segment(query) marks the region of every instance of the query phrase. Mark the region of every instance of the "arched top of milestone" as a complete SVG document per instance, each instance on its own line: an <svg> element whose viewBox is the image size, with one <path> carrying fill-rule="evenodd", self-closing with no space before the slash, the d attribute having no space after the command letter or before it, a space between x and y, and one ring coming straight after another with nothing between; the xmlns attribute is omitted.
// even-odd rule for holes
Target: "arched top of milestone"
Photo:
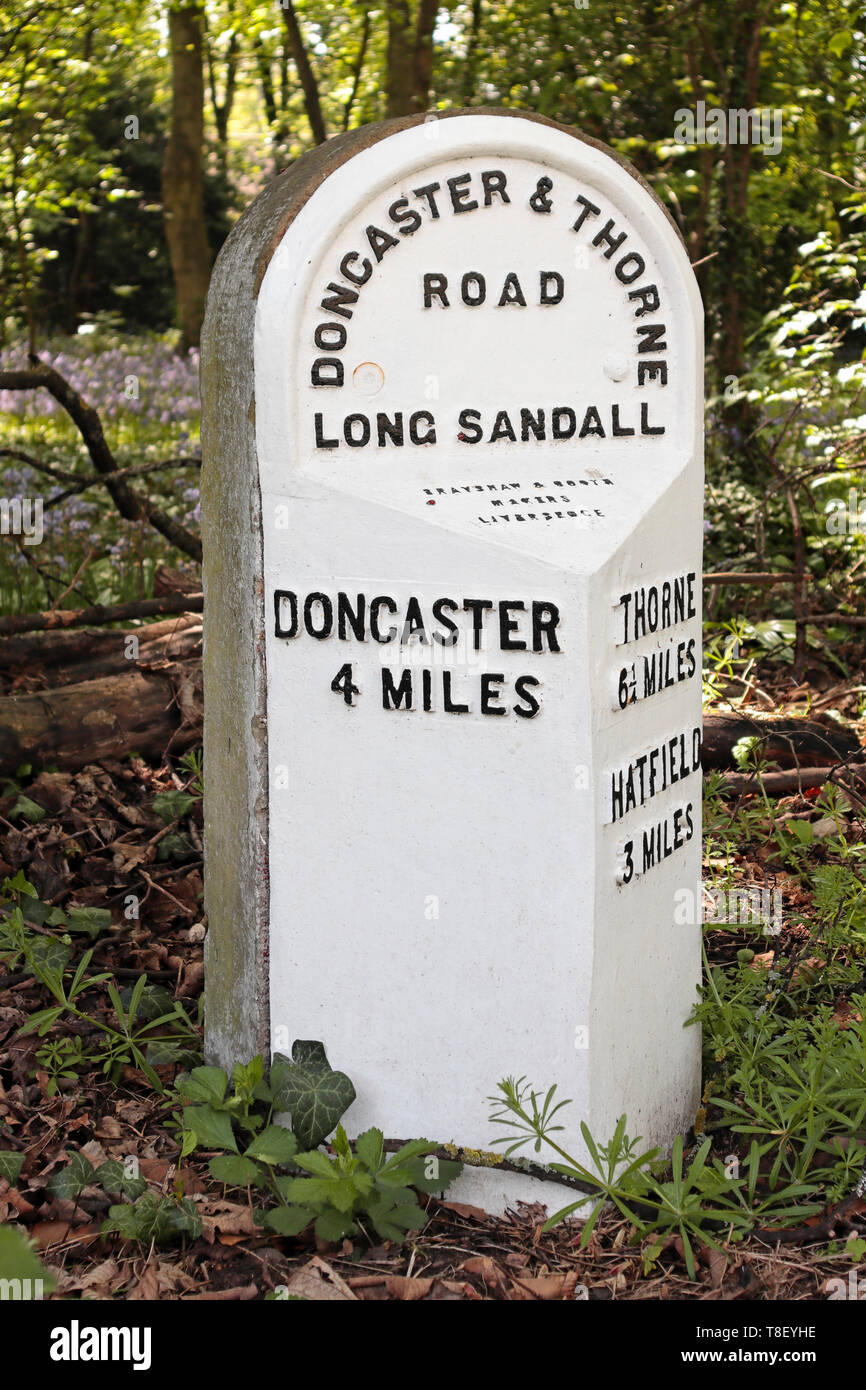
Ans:
<svg viewBox="0 0 866 1390"><path fill-rule="evenodd" d="M665 205L646 180L630 162L611 147L579 130L530 111L501 107L476 107L413 115L365 125L339 135L305 153L265 188L240 218L217 259L209 300L214 297L230 269L236 272L243 266L252 278L251 289L256 296L271 259L294 218L322 183L349 161L381 142L432 122L449 122L470 118L507 119L554 131L612 160L652 202L667 223L675 241L683 248L683 271L688 266L681 234ZM431 141L431 163L437 151Z"/></svg>
<svg viewBox="0 0 866 1390"><path fill-rule="evenodd" d="M683 241L663 204L628 161L578 131L523 111L480 108L408 117L357 129L312 150L266 188L235 226L214 267L202 347L203 434L206 488L218 473L252 472L256 487L269 494L304 485L343 489L377 504L426 508L428 499L405 490L460 483L449 474L470 459L507 468L512 448L534 443L536 456L564 457L573 436L585 467L617 464L625 469L603 525L593 517L598 545L614 546L654 495L661 497L700 456L703 336L701 300ZM243 416L252 426L255 448L225 447ZM457 519L457 508L436 506L443 526ZM429 410L428 389L442 393L438 411ZM390 466L412 455L416 471Z"/></svg>

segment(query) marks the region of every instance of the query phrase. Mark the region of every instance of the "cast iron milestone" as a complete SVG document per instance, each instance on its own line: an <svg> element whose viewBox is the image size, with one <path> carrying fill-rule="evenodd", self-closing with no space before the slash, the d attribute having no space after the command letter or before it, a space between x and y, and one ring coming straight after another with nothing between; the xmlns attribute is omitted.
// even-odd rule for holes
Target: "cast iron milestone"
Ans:
<svg viewBox="0 0 866 1390"><path fill-rule="evenodd" d="M206 1028L208 1056L226 1065L316 1038L358 1091L345 1120L351 1135L374 1123L388 1134L490 1148L489 1096L503 1075L522 1075L569 1098L562 1143L581 1151L580 1119L604 1142L624 1111L632 1133L662 1144L693 1120L699 1093L699 1030L685 1027L699 975L699 925L677 920L676 891L700 881L700 630L702 315L696 284L677 231L654 196L627 163L578 133L523 114L481 110L385 123L334 139L301 159L258 198L231 234L214 270L203 346L205 613ZM538 1192L529 1179L474 1169L462 1187L491 1206Z"/></svg>

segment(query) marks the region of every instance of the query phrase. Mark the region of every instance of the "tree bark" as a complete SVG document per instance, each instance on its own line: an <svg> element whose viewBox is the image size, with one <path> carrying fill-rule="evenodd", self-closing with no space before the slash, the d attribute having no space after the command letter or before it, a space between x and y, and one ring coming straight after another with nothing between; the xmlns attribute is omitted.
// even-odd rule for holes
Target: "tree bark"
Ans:
<svg viewBox="0 0 866 1390"><path fill-rule="evenodd" d="M761 739L760 755L767 760L775 762L783 768L819 767L862 757L863 751L855 734L841 727L828 727L814 720L794 719L755 720L746 716L706 715L703 723L702 763L704 770L735 768L733 748L744 737Z"/></svg>
<svg viewBox="0 0 866 1390"><path fill-rule="evenodd" d="M30 695L0 697L0 775L12 776L23 763L38 768L50 762L63 771L76 771L91 762L134 755L161 760L167 751L183 751L201 739L201 667L198 659L168 664L165 669L148 671L136 670Z"/></svg>
<svg viewBox="0 0 866 1390"><path fill-rule="evenodd" d="M0 634L14 634L125 621L169 613L202 612L204 595L183 593L113 605L95 605L79 610L49 610L35 613L0 616Z"/></svg>
<svg viewBox="0 0 866 1390"><path fill-rule="evenodd" d="M757 794L762 790L769 796L780 796L823 786L831 781L863 805L862 794L866 789L866 778L862 767L840 769L839 764L831 766L813 767L792 771L765 773L758 776L739 773L728 773L721 779L720 790L723 795Z"/></svg>
<svg viewBox="0 0 866 1390"><path fill-rule="evenodd" d="M344 106L342 128L344 132L348 131L352 113L357 97L367 53L371 28L371 19L369 10L365 10L362 25L362 31L357 58L354 65L352 86L350 94Z"/></svg>
<svg viewBox="0 0 866 1390"><path fill-rule="evenodd" d="M218 100L216 71L210 40L206 41L206 52L211 103L217 132L217 150L221 171L226 177L228 168L228 129L235 98L237 79L237 68L239 56L239 36L234 30L230 35L226 55L226 64L224 93L222 103Z"/></svg>
<svg viewBox="0 0 866 1390"><path fill-rule="evenodd" d="M101 669L103 661L112 661L116 673L130 668L125 656L126 637L135 635L141 652L147 651L147 660L152 661L154 652L175 651L170 644L182 634L192 630L201 632L201 614L183 613L130 630L95 629L91 628L38 631L0 639L0 671L5 675L50 672L50 685L73 683L88 678L88 671L93 670L94 675L110 673ZM66 680L67 673L75 671L81 665L83 673ZM86 663L91 663L87 671L83 670Z"/></svg>
<svg viewBox="0 0 866 1390"><path fill-rule="evenodd" d="M316 144L323 144L327 138L327 131L321 107L317 78L311 62L292 0L280 0L284 21L289 39L292 55L304 95L305 106L313 138Z"/></svg>
<svg viewBox="0 0 866 1390"><path fill-rule="evenodd" d="M462 103L465 107L470 105L475 95L477 75L478 51L482 18L482 0L473 0L463 77L462 94Z"/></svg>
<svg viewBox="0 0 866 1390"><path fill-rule="evenodd" d="M420 0L414 20L409 0L390 0L387 6L386 87L387 117L395 117L414 114L427 108L433 69L433 32L439 6L436 0Z"/></svg>
<svg viewBox="0 0 866 1390"><path fill-rule="evenodd" d="M199 343L211 262L205 222L203 181L204 97L202 54L203 11L201 5L195 2L169 7L169 33L172 69L172 116L163 170L163 196L165 225L176 292L178 316L184 350Z"/></svg>

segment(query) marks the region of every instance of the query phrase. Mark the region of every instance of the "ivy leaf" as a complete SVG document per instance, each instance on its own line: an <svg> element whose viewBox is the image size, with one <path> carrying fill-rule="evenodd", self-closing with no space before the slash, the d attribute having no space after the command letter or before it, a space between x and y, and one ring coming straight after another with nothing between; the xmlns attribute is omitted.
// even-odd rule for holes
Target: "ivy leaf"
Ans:
<svg viewBox="0 0 866 1390"><path fill-rule="evenodd" d="M1 1151L0 1156L0 1177L4 1178L12 1186L16 1186L26 1155L11 1151Z"/></svg>
<svg viewBox="0 0 866 1390"><path fill-rule="evenodd" d="M276 1060L281 1064L279 1088L275 1098L277 1105L289 1110L292 1116L292 1128L302 1149L314 1149L330 1134L355 1098L355 1091L351 1081L345 1074L331 1069L322 1042L299 1040L292 1045L293 1064L278 1054Z"/></svg>
<svg viewBox="0 0 866 1390"><path fill-rule="evenodd" d="M292 1061L296 1064L329 1068L328 1062L323 1043L317 1040L297 1040L293 1043L292 1052ZM288 1059L280 1058L287 1061Z"/></svg>
<svg viewBox="0 0 866 1390"><path fill-rule="evenodd" d="M72 955L72 946L52 936L34 936L28 941L26 948L26 961L33 974L37 972L46 979L62 986L62 975Z"/></svg>
<svg viewBox="0 0 866 1390"><path fill-rule="evenodd" d="M75 907L66 909L67 927L70 932L86 932L91 938L95 938L101 931L109 930L111 924L111 914L109 910L92 907Z"/></svg>
<svg viewBox="0 0 866 1390"><path fill-rule="evenodd" d="M119 1192L133 1200L142 1195L146 1190L146 1182L144 1178L128 1174L123 1164L117 1160L109 1159L102 1163L95 1171L95 1179L103 1188L107 1192Z"/></svg>
<svg viewBox="0 0 866 1390"><path fill-rule="evenodd" d="M84 1188L95 1181L95 1169L88 1159L79 1152L75 1151L70 1155L68 1165L51 1176L46 1184L47 1190L55 1197L70 1200L76 1199Z"/></svg>

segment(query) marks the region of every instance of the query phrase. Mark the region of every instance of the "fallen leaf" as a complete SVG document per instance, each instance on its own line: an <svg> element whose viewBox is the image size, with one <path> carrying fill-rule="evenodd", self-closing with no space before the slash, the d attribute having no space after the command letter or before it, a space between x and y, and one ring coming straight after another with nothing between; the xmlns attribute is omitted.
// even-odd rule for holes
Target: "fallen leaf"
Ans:
<svg viewBox="0 0 866 1390"><path fill-rule="evenodd" d="M476 1206L459 1202L441 1202L439 1207L463 1217L483 1223L490 1223L490 1214Z"/></svg>
<svg viewBox="0 0 866 1390"><path fill-rule="evenodd" d="M705 1261L709 1269L711 1278L711 1288L716 1289L721 1288L728 1265L728 1259L722 1251L709 1246L703 1253Z"/></svg>
<svg viewBox="0 0 866 1390"><path fill-rule="evenodd" d="M64 1284L63 1294L75 1291L87 1294L96 1299L107 1300L113 1296L121 1279L121 1270L116 1260L109 1258L89 1269L73 1271L70 1281Z"/></svg>
<svg viewBox="0 0 866 1390"><path fill-rule="evenodd" d="M459 1268L469 1274L478 1276L482 1279L486 1287L500 1293L505 1293L507 1286L503 1273L489 1256L474 1256L461 1264Z"/></svg>
<svg viewBox="0 0 866 1390"><path fill-rule="evenodd" d="M288 1292L314 1301L360 1301L342 1277L325 1261L315 1255L303 1268L293 1275L286 1285Z"/></svg>
<svg viewBox="0 0 866 1390"><path fill-rule="evenodd" d="M135 1286L127 1297L131 1301L155 1301L159 1299L159 1282L158 1273L152 1262L149 1262Z"/></svg>
<svg viewBox="0 0 866 1390"><path fill-rule="evenodd" d="M550 1274L533 1277L523 1277L513 1276L513 1283L537 1299L548 1301L560 1301L573 1298L578 1279L577 1271L570 1271L564 1274Z"/></svg>
<svg viewBox="0 0 866 1390"><path fill-rule="evenodd" d="M189 1295L182 1301L249 1301L258 1297L260 1292L256 1285L251 1284L223 1290L212 1290Z"/></svg>
<svg viewBox="0 0 866 1390"><path fill-rule="evenodd" d="M263 1229L254 1224L252 1211L248 1206L227 1202L213 1204L208 1211L201 1210L202 1235L211 1245L217 1238L224 1244L233 1244L252 1235L260 1235Z"/></svg>
<svg viewBox="0 0 866 1390"><path fill-rule="evenodd" d="M77 1244L86 1244L100 1238L100 1226L90 1225L75 1227L68 1222L58 1220L37 1223L29 1228L28 1234L35 1242L38 1249L43 1250L70 1240Z"/></svg>
<svg viewBox="0 0 866 1390"><path fill-rule="evenodd" d="M424 1298L429 1292L433 1282L432 1278L408 1276L393 1276L386 1279L386 1288L389 1295L394 1298L403 1301L417 1301Z"/></svg>

